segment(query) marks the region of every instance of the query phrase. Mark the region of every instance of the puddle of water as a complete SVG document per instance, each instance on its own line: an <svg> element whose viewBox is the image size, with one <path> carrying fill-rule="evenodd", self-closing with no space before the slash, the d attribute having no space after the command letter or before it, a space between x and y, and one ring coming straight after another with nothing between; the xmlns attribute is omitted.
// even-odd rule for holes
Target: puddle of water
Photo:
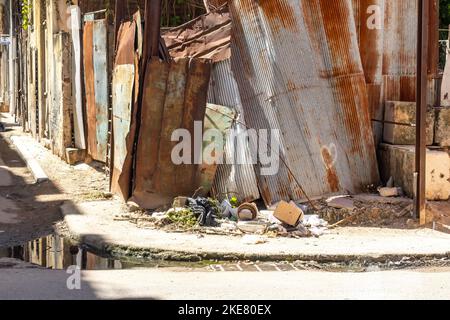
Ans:
<svg viewBox="0 0 450 320"><path fill-rule="evenodd" d="M70 266L78 266L83 270L101 270L131 268L132 267L117 260L104 257L95 254L82 247L72 243L68 240L57 235L49 235L49 236L31 241L21 246L0 249L0 258L14 258L46 268L51 269L65 270Z"/></svg>
<svg viewBox="0 0 450 320"><path fill-rule="evenodd" d="M65 270L70 266L77 266L84 270L100 270L123 269L148 268L169 268L173 271L235 272L280 272L306 270L302 268L297 268L293 263L247 262L242 261L230 262L210 261L210 260L195 262L179 262L155 260L140 260L139 262L122 259L116 259L97 253L82 245L76 244L58 235L49 235L49 236L31 241L23 245L10 248L0 249L0 258L12 258L21 260L28 263L51 269Z"/></svg>
<svg viewBox="0 0 450 320"><path fill-rule="evenodd" d="M178 262L154 260L140 260L118 259L96 252L85 246L76 243L58 235L50 235L48 236L30 241L23 245L6 248L0 248L0 258L11 258L19 260L49 269L64 270L71 266L77 266L84 270L101 270L124 269L149 268L170 268L175 271L198 270L214 271L205 268L216 262L211 261L189 262Z"/></svg>

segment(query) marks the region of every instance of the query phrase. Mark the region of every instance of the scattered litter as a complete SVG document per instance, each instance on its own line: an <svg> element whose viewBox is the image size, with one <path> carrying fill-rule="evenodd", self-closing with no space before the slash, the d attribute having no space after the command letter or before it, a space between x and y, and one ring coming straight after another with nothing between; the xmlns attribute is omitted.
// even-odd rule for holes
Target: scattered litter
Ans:
<svg viewBox="0 0 450 320"><path fill-rule="evenodd" d="M219 212L219 207L218 202L209 198L199 197L195 199L188 199L190 209L193 208L194 213L198 218L198 224L201 226L217 226L217 222L215 220Z"/></svg>
<svg viewBox="0 0 450 320"><path fill-rule="evenodd" d="M401 218L399 217L404 217L408 215L412 215L414 209L414 205L410 205L408 206L404 209L401 211L397 213L395 213L396 217Z"/></svg>
<svg viewBox="0 0 450 320"><path fill-rule="evenodd" d="M152 215L153 218L162 218L167 216L167 213L165 212L153 212Z"/></svg>
<svg viewBox="0 0 450 320"><path fill-rule="evenodd" d="M304 215L303 211L296 205L292 202L290 203L284 202L286 201L281 201L278 205L274 213L274 217L281 221L282 222L290 226L297 226L299 222L303 219Z"/></svg>
<svg viewBox="0 0 450 320"><path fill-rule="evenodd" d="M347 196L343 197L335 197L327 199L326 201L328 205L328 206L339 209L345 209L351 211L355 210L356 208L355 204L354 206L354 201Z"/></svg>
<svg viewBox="0 0 450 320"><path fill-rule="evenodd" d="M175 208L182 208L186 206L188 201L188 198L186 197L178 197L174 199L172 207Z"/></svg>
<svg viewBox="0 0 450 320"><path fill-rule="evenodd" d="M395 187L391 188L386 187L382 188L379 188L378 191L381 197L398 197L403 196L403 192L401 188Z"/></svg>
<svg viewBox="0 0 450 320"><path fill-rule="evenodd" d="M243 235L241 242L244 244L248 245L252 245L263 244L267 242L267 239L260 236L254 235L245 235L244 237Z"/></svg>
<svg viewBox="0 0 450 320"><path fill-rule="evenodd" d="M394 185L394 181L393 177L390 177L387 183L386 182L386 187L388 188L392 188L396 185Z"/></svg>
<svg viewBox="0 0 450 320"><path fill-rule="evenodd" d="M309 230L314 237L319 237L323 235L327 232L327 228L321 227L313 227L309 229Z"/></svg>
<svg viewBox="0 0 450 320"><path fill-rule="evenodd" d="M126 205L128 212L137 212L142 210L136 203L132 201L128 201L126 204Z"/></svg>
<svg viewBox="0 0 450 320"><path fill-rule="evenodd" d="M266 232L269 224L265 223L256 221L240 221L237 225L238 229L245 233L249 233L262 234Z"/></svg>
<svg viewBox="0 0 450 320"><path fill-rule="evenodd" d="M323 219L322 219L317 215L305 215L304 217L303 224L304 226L313 228L314 227L326 227L328 226L328 222Z"/></svg>
<svg viewBox="0 0 450 320"><path fill-rule="evenodd" d="M80 171L87 171L91 169L91 168L88 164L84 163L81 163L74 166L74 168L75 170Z"/></svg>
<svg viewBox="0 0 450 320"><path fill-rule="evenodd" d="M259 212L257 207L256 204L252 203L243 203L238 207L237 212L238 220L241 221L248 221L255 220L257 217Z"/></svg>
<svg viewBox="0 0 450 320"><path fill-rule="evenodd" d="M265 219L267 219L269 223L274 224L280 225L284 222L282 222L274 216L274 212L273 211L269 211L265 210L266 211L260 211L260 216L264 218Z"/></svg>
<svg viewBox="0 0 450 320"><path fill-rule="evenodd" d="M220 216L223 218L232 218L237 219L237 213L238 209L233 207L233 206L230 201L226 199L221 204L220 209Z"/></svg>
<svg viewBox="0 0 450 320"><path fill-rule="evenodd" d="M225 222L220 225L220 228L224 230L225 231L236 231L238 228L236 223L231 221L227 222Z"/></svg>

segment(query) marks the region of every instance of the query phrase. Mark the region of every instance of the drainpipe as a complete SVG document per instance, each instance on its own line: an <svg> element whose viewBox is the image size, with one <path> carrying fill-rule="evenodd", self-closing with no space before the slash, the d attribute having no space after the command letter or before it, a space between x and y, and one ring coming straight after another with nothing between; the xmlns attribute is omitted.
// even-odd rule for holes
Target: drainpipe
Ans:
<svg viewBox="0 0 450 320"><path fill-rule="evenodd" d="M415 161L416 167L414 176L415 178L415 211L416 217L420 219L421 226L426 223L426 200L425 196L426 192L426 127L427 105L427 82L429 47L428 39L429 35L429 24L430 0L419 0L418 29L417 56L417 75L416 98L416 149Z"/></svg>
<svg viewBox="0 0 450 320"><path fill-rule="evenodd" d="M10 33L9 56L9 83L10 105L10 115L14 115L16 111L16 74L15 70L16 52L16 41L14 29L15 28L14 23L14 3L13 5L14 0L9 0L9 15Z"/></svg>

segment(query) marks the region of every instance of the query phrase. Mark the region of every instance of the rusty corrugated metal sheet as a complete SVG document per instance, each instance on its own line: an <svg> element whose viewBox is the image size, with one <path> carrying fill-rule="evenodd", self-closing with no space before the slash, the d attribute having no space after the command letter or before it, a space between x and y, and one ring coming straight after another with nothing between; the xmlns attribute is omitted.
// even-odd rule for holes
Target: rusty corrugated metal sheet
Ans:
<svg viewBox="0 0 450 320"><path fill-rule="evenodd" d="M372 119L384 121L384 109L381 95L383 79L382 72L383 62L384 28L385 0L352 0L354 14L362 63L366 81L367 87L370 114ZM383 125L379 122L373 122L373 126L374 136L377 144L382 141Z"/></svg>
<svg viewBox="0 0 450 320"><path fill-rule="evenodd" d="M368 185L378 183L379 179L370 119L366 85L360 57L351 0L305 0L294 2L283 0L258 2L253 0L233 0L229 4L233 22L232 65L238 83L247 123L253 128L262 129L278 128L281 132L282 138L281 154L297 179L310 197L343 192L360 192ZM306 197L280 163L280 170L277 176L259 176L259 186L266 204L271 205L280 200L298 200Z"/></svg>
<svg viewBox="0 0 450 320"><path fill-rule="evenodd" d="M417 52L417 40L418 0L398 0L396 1L385 1L384 47L383 52L383 93L382 101L416 101L416 74ZM438 38L437 29L439 17L438 13L439 5L436 0L430 0L430 16L429 41L428 45L430 53L428 63L428 104L433 105L435 101L435 82L433 78L437 74L438 56Z"/></svg>
<svg viewBox="0 0 450 320"><path fill-rule="evenodd" d="M133 157L133 150L134 136L132 122L133 90L137 72L135 64L135 51L136 23L134 21L123 23L120 28L118 38L118 46L113 75L113 83L112 87L113 101L113 138L114 142L113 149L111 189L114 193L120 195L124 200L128 200L130 195Z"/></svg>
<svg viewBox="0 0 450 320"><path fill-rule="evenodd" d="M418 14L417 0L400 0L396 1L376 0L352 0L359 41L360 52L366 79L371 117L376 120L384 121L384 106L386 101L415 101L417 46L417 28ZM429 81L428 85L429 89L428 100L430 104L434 103L435 95L434 81L433 77L437 74L438 54L438 13L439 5L437 0L431 0L429 47L430 52L428 64ZM377 143L382 140L382 124L374 121L374 131Z"/></svg>
<svg viewBox="0 0 450 320"><path fill-rule="evenodd" d="M418 11L417 0L398 0L394 1L386 1L385 6L384 42L383 57L383 101L415 101L416 97L415 83L416 79L416 71L417 31Z"/></svg>
<svg viewBox="0 0 450 320"><path fill-rule="evenodd" d="M171 56L176 59L189 57L198 58L206 58L215 61L222 61L230 58L231 24L231 19L226 6L201 16L181 26L167 30L162 35Z"/></svg>
<svg viewBox="0 0 450 320"><path fill-rule="evenodd" d="M193 140L200 138L194 135L194 121L204 122L208 84L210 79L211 65L210 60L196 59L181 59L176 62L164 62L154 59L148 64L144 82L143 100L139 136L137 143L135 187L133 193L133 200L144 208L154 209L172 202L173 197L181 195L190 196L201 186L200 179L199 165L193 164L187 164L175 165L172 160L172 150L179 143L171 141L172 133L177 129L183 128L190 132ZM196 157L195 153L194 141L191 141L192 163Z"/></svg>
<svg viewBox="0 0 450 320"><path fill-rule="evenodd" d="M236 152L239 145L236 140L229 134L225 146L224 163L218 166L212 189L214 196L219 199L235 196L240 201L252 201L260 198L257 179L251 159L248 143L244 142L240 145L247 145L247 151L243 153ZM239 89L231 69L231 62L229 59L220 62L216 62L213 67L208 95L208 102L226 106L233 110L237 113L237 122L234 123L232 129L237 132L241 132L245 131L245 119L240 96Z"/></svg>
<svg viewBox="0 0 450 320"><path fill-rule="evenodd" d="M238 122L233 123L233 130L240 132L245 131L245 121L238 87L231 69L230 57L231 53L230 45L231 39L231 20L227 8L224 7L202 16L182 26L168 30L162 35L171 55L175 59L192 55L204 58L211 57L215 62L213 66L208 94L208 102L228 107L238 114ZM233 141L232 136L227 136L225 147L225 164L218 165L211 191L216 198L220 199L235 195L241 201L252 201L260 198L256 176L249 151L238 155L236 151L238 147L237 141ZM241 146L247 144L247 150L249 144L244 142Z"/></svg>

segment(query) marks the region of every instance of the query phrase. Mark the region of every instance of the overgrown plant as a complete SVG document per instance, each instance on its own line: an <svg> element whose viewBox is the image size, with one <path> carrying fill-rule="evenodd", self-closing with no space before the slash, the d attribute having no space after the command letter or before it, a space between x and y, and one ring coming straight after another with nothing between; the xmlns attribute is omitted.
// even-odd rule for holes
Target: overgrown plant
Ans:
<svg viewBox="0 0 450 320"><path fill-rule="evenodd" d="M188 229L194 227L197 223L197 219L192 211L193 210L187 209L189 208L186 208L182 209L175 209L171 210L167 213L167 217L172 223L177 225L179 227Z"/></svg>
<svg viewBox="0 0 450 320"><path fill-rule="evenodd" d="M162 19L161 23L163 27L172 27L177 26L189 21L202 14L206 12L203 0L162 0Z"/></svg>
<svg viewBox="0 0 450 320"><path fill-rule="evenodd" d="M32 12L32 0L22 0L21 3L21 19L22 29L26 31L30 26L31 25L30 16Z"/></svg>

